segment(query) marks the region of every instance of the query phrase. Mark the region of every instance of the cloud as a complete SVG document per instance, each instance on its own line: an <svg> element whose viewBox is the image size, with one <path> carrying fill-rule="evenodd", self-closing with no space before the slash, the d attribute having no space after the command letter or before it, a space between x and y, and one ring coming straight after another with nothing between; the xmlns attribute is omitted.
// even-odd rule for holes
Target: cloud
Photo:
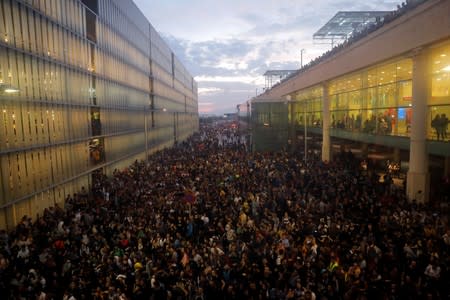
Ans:
<svg viewBox="0 0 450 300"><path fill-rule="evenodd" d="M134 0L162 36L176 55L198 82L199 102L200 109L207 109L211 112L223 113L235 110L237 104L243 103L263 90L265 83L264 73L268 70L294 70L300 68L301 63L305 64L330 49L331 45L318 45L313 42L312 35L339 11L366 10L392 10L402 1L388 0L373 1L369 0L354 1L344 0L319 0L315 1L303 0L229 0L225 1L195 0L181 0L161 1ZM183 12L175 14L175 18L167 18L167 15L174 15L174 12ZM302 63L300 49L305 49Z"/></svg>
<svg viewBox="0 0 450 300"><path fill-rule="evenodd" d="M292 39L280 42L265 40L258 42L234 39L206 41L202 42L191 42L184 40L178 39L172 36L166 37L168 43L178 57L186 62L190 71L195 76L206 74L213 76L224 76L241 74L251 74L254 76L261 76L271 64L276 65L286 65L283 67L298 68L292 60L290 52L298 49L298 43Z"/></svg>
<svg viewBox="0 0 450 300"><path fill-rule="evenodd" d="M216 112L220 114L235 111L237 104L243 103L262 91L265 85L265 79L263 75L267 70L274 69L299 69L301 60L291 60L294 55L298 57L301 46L295 38L277 41L269 39L248 39L226 38L200 42L190 41L171 36L163 36L179 59L183 62L194 77L199 86L198 93L200 102L214 103L208 106L206 113ZM205 112L205 105L199 106L200 111Z"/></svg>
<svg viewBox="0 0 450 300"><path fill-rule="evenodd" d="M208 95L215 94L219 93L223 91L221 88L215 87L200 87L202 88L198 88L198 94L201 95Z"/></svg>
<svg viewBox="0 0 450 300"><path fill-rule="evenodd" d="M195 80L200 83L203 82L209 82L234 83L244 83L253 84L260 83L262 82L253 76L214 76L200 75L202 76L197 76L196 75Z"/></svg>

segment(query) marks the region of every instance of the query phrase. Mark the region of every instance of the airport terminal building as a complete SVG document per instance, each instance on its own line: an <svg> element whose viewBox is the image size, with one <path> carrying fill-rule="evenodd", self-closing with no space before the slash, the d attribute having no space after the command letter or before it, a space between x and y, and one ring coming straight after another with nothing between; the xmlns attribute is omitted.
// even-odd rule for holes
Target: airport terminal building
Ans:
<svg viewBox="0 0 450 300"><path fill-rule="evenodd" d="M384 147L393 153L391 159L400 160L404 152L407 160L406 188L409 199L428 201L430 186L430 167L438 168L438 177L448 176L450 172L450 131L448 124L450 113L450 0L413 0L377 20L376 24L362 31L256 97L251 102L252 145L254 150L274 149L280 145L295 147L301 145L304 133L321 137L322 159L329 161L332 157L333 141L339 140L357 144L364 153L372 147Z"/></svg>
<svg viewBox="0 0 450 300"><path fill-rule="evenodd" d="M25 215L33 217L47 207L64 203L65 196L79 192L83 186L88 190L99 176L111 174L115 170L128 166L137 159L146 159L152 152L181 142L197 131L199 127L197 85L193 78L143 14L131 0L2 0L0 6L0 228L11 228Z"/></svg>

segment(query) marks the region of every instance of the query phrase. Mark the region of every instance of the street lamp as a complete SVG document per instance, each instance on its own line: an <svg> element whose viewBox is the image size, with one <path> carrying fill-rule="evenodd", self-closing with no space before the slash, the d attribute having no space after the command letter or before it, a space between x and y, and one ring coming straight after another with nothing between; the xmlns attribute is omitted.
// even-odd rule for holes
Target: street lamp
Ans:
<svg viewBox="0 0 450 300"><path fill-rule="evenodd" d="M304 159L306 164L307 156L307 128L306 113L307 103L305 99L304 102Z"/></svg>
<svg viewBox="0 0 450 300"><path fill-rule="evenodd" d="M301 68L303 68L303 54L305 51L305 49L301 49L300 51L301 57Z"/></svg>

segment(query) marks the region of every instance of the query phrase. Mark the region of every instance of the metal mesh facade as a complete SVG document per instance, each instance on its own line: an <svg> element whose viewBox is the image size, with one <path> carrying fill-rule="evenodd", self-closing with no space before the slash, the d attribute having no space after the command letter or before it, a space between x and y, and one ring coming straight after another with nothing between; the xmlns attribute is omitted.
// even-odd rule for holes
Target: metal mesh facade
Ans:
<svg viewBox="0 0 450 300"><path fill-rule="evenodd" d="M184 140L198 129L197 83L131 0L97 0L90 1L68 0L36 1L5 0L0 2L0 134L0 228L12 226L24 215L32 216L57 203L63 204L65 196L79 191L82 186L88 188L95 180L95 174L111 174L115 168L123 168L137 159L143 159L151 152Z"/></svg>

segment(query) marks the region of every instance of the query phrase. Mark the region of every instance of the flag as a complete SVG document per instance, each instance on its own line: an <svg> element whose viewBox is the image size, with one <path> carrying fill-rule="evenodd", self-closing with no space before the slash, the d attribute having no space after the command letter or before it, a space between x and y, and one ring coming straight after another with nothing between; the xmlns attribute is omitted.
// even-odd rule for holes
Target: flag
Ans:
<svg viewBox="0 0 450 300"><path fill-rule="evenodd" d="M186 190L184 194L183 200L184 202L192 204L196 202L196 197L193 191L190 190Z"/></svg>

